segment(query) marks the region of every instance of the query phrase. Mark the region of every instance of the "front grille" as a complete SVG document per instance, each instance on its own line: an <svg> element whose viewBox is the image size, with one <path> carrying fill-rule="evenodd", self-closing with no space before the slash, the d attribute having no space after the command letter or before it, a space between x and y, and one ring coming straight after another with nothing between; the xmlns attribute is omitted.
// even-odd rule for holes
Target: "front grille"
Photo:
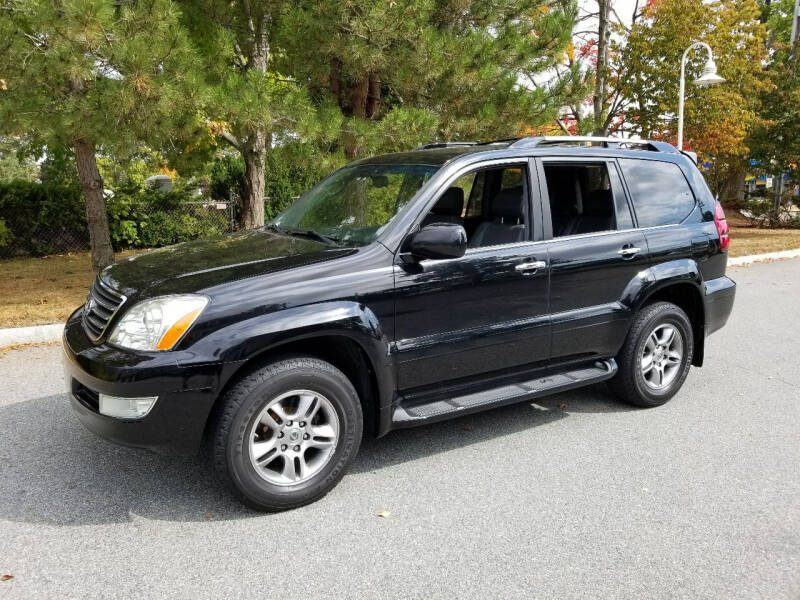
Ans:
<svg viewBox="0 0 800 600"><path fill-rule="evenodd" d="M90 291L83 313L83 326L90 338L94 341L98 341L105 331L114 315L125 301L126 297L112 290L98 279L96 279Z"/></svg>

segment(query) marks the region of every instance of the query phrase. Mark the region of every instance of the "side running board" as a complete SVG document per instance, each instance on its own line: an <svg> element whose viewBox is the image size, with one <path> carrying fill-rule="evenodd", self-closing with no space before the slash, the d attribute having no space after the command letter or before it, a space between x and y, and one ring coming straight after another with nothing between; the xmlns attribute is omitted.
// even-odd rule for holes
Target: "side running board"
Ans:
<svg viewBox="0 0 800 600"><path fill-rule="evenodd" d="M615 375L618 369L615 359L608 359L587 367L512 384L448 399L439 399L426 402L411 403L401 398L393 410L392 419L394 429L409 427L447 419L491 408L497 407L596 383L609 379Z"/></svg>

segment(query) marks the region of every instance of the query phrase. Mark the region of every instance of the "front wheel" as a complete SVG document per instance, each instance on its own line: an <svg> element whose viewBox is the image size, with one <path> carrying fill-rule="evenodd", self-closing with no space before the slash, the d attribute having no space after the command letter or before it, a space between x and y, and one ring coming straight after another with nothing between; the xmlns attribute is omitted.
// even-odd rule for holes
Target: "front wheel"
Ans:
<svg viewBox="0 0 800 600"><path fill-rule="evenodd" d="M275 511L290 509L312 502L322 497L336 485L355 456L361 440L363 425L361 406L355 389L343 373L327 362L309 357L299 357L278 361L253 372L234 385L225 395L214 438L214 464L217 475L242 502L258 510Z"/></svg>
<svg viewBox="0 0 800 600"><path fill-rule="evenodd" d="M664 404L680 389L688 374L692 361L694 341L691 324L686 314L680 307L668 302L657 302L645 307L635 316L625 343L617 358L619 371L609 382L609 388L625 402L642 407L652 407Z"/></svg>

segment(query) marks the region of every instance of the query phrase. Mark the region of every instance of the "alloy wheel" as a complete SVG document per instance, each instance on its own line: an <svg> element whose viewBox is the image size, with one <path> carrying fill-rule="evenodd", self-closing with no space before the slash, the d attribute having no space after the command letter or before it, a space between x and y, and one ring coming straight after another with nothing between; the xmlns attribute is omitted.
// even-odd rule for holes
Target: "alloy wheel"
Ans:
<svg viewBox="0 0 800 600"><path fill-rule="evenodd" d="M260 477L272 484L284 486L299 484L309 480L322 470L334 454L339 436L339 419L333 405L324 395L308 390L291 390L269 401L264 407L252 425L249 437L249 451L251 463Z"/></svg>
<svg viewBox="0 0 800 600"><path fill-rule="evenodd" d="M670 386L680 374L684 351L683 338L678 328L671 324L659 324L649 335L642 350L640 362L641 373L645 383L650 388L656 390L662 390Z"/></svg>

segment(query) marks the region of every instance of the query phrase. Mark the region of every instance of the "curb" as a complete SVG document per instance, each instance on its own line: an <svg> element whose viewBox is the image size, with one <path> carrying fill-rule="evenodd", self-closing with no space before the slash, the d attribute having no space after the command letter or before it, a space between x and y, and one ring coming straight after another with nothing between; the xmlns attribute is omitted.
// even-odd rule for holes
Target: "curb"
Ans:
<svg viewBox="0 0 800 600"><path fill-rule="evenodd" d="M0 329L0 348L21 344L27 344L44 343L60 341L64 327L64 324L50 324L25 327Z"/></svg>
<svg viewBox="0 0 800 600"><path fill-rule="evenodd" d="M747 266L756 263L800 257L800 249L795 249L793 250L788 250L733 258L729 258L726 265L732 267Z"/></svg>
<svg viewBox="0 0 800 600"><path fill-rule="evenodd" d="M57 342L61 340L62 333L64 328L63 324L51 324L26 327L0 329L0 348L21 344ZM728 267L737 267L746 266L757 263L800 257L800 249L796 249L734 258L729 258L727 263Z"/></svg>

